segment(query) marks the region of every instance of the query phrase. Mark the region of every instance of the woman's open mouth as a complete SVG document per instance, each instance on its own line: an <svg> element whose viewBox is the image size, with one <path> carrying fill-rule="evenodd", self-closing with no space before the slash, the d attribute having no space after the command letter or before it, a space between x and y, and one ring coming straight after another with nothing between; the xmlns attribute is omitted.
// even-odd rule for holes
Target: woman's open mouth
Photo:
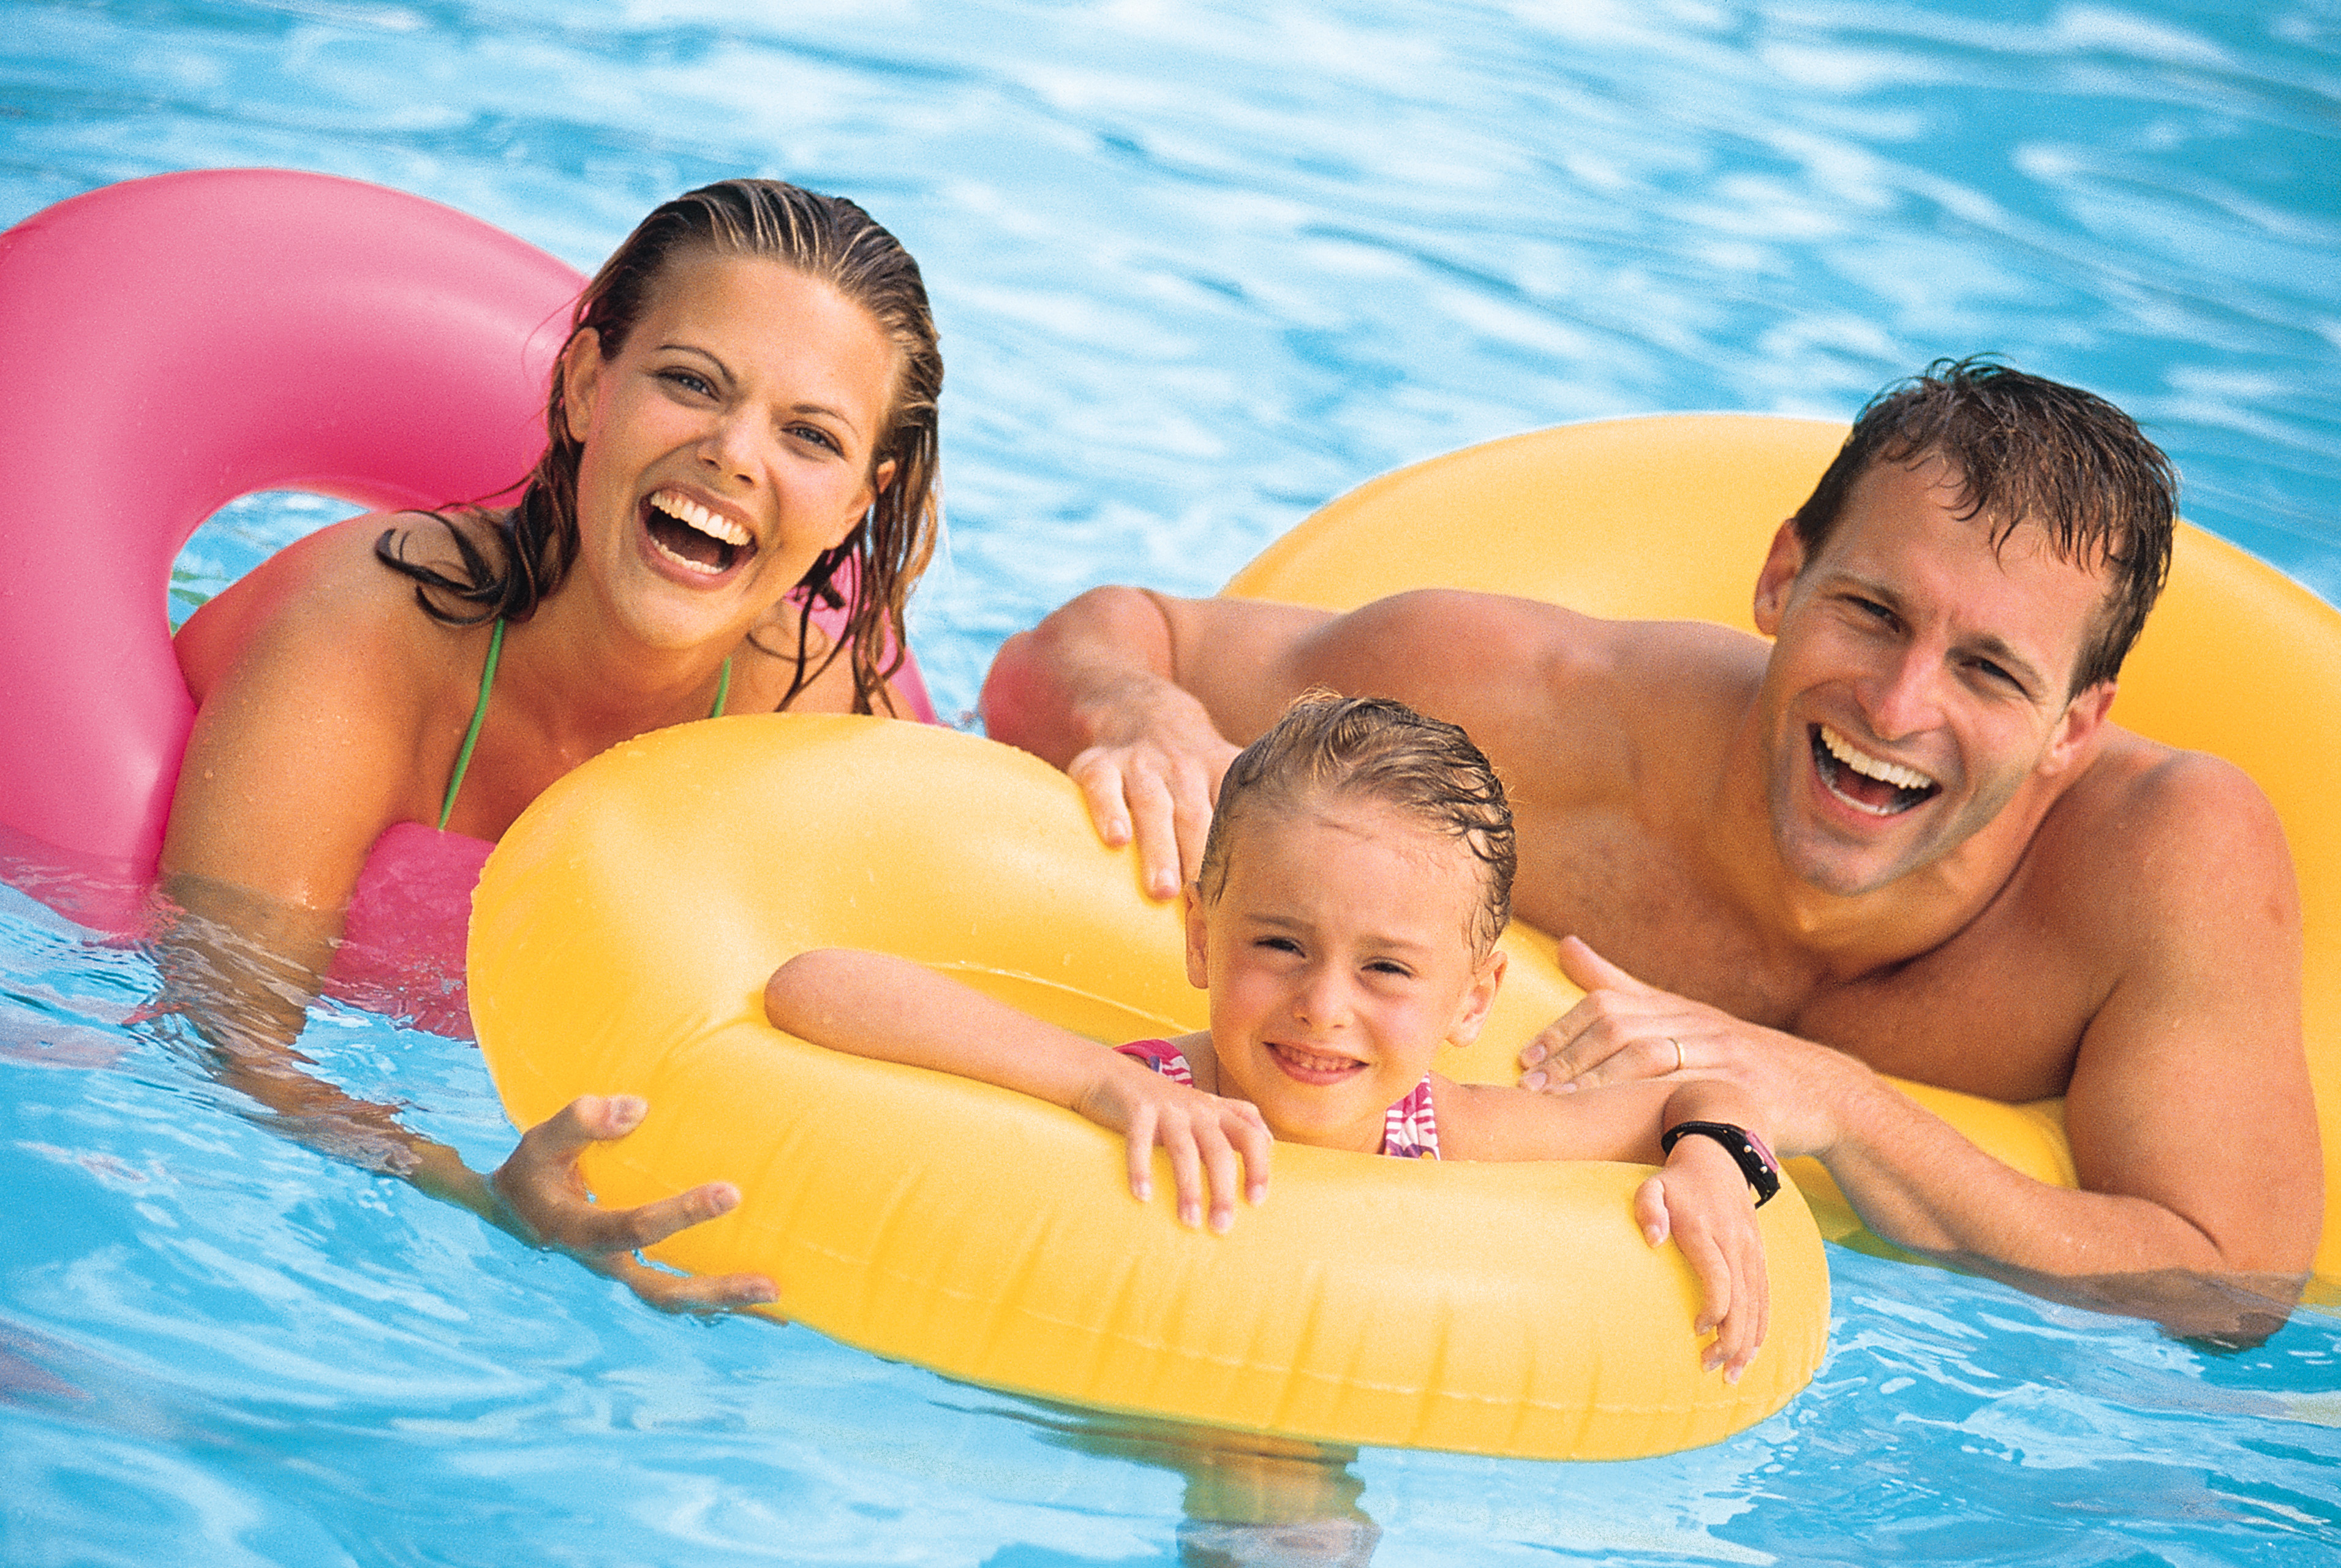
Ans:
<svg viewBox="0 0 2341 1568"><path fill-rule="evenodd" d="M662 555L689 571L711 577L721 576L756 548L752 535L738 524L673 491L660 491L643 503L643 524L650 539Z"/></svg>
<svg viewBox="0 0 2341 1568"><path fill-rule="evenodd" d="M1939 784L1919 771L1862 753L1832 728L1818 724L1809 726L1811 752L1821 781L1834 795L1858 809L1880 817L1898 815L1939 793Z"/></svg>

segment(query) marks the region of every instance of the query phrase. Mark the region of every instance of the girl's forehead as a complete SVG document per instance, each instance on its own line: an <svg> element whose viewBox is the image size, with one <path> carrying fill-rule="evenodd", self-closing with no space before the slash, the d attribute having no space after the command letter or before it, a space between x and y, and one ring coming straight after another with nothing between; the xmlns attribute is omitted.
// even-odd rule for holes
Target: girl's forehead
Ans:
<svg viewBox="0 0 2341 1568"><path fill-rule="evenodd" d="M1366 894L1385 886L1394 894L1418 898L1428 883L1452 884L1474 903L1481 896L1479 865L1468 844L1400 806L1370 797L1322 790L1296 797L1269 798L1247 804L1231 824L1227 856L1230 874L1242 875L1247 866L1322 880L1361 881L1356 891Z"/></svg>

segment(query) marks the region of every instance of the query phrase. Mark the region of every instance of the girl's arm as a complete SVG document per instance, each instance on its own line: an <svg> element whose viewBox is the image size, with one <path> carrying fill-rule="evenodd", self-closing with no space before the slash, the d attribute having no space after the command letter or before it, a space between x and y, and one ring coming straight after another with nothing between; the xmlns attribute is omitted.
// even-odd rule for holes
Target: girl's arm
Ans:
<svg viewBox="0 0 2341 1568"><path fill-rule="evenodd" d="M1735 1382L1761 1343L1768 1326L1768 1283L1749 1181L1722 1143L1699 1134L1681 1136L1669 1153L1660 1149L1661 1134L1686 1122L1708 1122L1740 1127L1764 1138L1753 1103L1737 1085L1719 1080L1652 1079L1626 1084L1569 1094L1548 1095L1506 1086L1437 1084L1442 1141L1456 1158L1493 1161L1546 1159L1622 1161L1662 1165L1635 1193L1634 1217L1652 1246L1673 1237L1699 1281L1705 1307L1694 1326L1697 1335L1715 1334L1702 1363Z"/></svg>
<svg viewBox="0 0 2341 1568"><path fill-rule="evenodd" d="M1181 1223L1201 1224L1208 1188L1210 1228L1224 1233L1233 1222L1238 1164L1245 1171L1244 1194L1255 1204L1265 1196L1270 1137L1255 1106L1171 1082L1135 1060L1039 1020L906 959L872 952L825 948L799 954L778 968L765 988L767 1015L776 1027L813 1044L854 1054L954 1074L1050 1101L1125 1134L1130 1189L1141 1201L1151 1196L1152 1149L1159 1144L1170 1154Z"/></svg>

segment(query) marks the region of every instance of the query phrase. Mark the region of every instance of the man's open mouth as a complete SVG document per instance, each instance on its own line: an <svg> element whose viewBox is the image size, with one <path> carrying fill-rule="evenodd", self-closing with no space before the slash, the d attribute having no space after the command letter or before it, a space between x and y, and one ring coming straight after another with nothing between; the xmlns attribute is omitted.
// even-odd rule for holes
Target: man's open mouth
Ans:
<svg viewBox="0 0 2341 1568"><path fill-rule="evenodd" d="M673 491L660 491L644 503L644 524L652 542L665 556L690 570L710 576L722 575L755 548L752 535L738 524Z"/></svg>
<svg viewBox="0 0 2341 1568"><path fill-rule="evenodd" d="M1865 754L1828 725L1809 725L1810 744L1816 766L1822 782L1836 796L1858 809L1880 816L1898 815L1940 792L1938 783L1915 769Z"/></svg>

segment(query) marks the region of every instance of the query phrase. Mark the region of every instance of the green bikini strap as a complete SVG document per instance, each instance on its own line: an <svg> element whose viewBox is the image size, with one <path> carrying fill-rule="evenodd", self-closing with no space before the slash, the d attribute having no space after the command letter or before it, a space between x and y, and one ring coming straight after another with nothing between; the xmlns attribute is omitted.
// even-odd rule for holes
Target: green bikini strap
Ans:
<svg viewBox="0 0 2341 1568"><path fill-rule="evenodd" d="M440 831L445 831L485 715L488 699L498 664L506 622L500 616L494 624L473 714L446 791L437 825Z"/></svg>
<svg viewBox="0 0 2341 1568"><path fill-rule="evenodd" d="M501 616L494 624L473 714L455 763L437 824L439 831L445 831L483 722L490 693L499 662L506 623ZM711 717L721 717L724 714L732 672L732 660L727 657L721 670Z"/></svg>

